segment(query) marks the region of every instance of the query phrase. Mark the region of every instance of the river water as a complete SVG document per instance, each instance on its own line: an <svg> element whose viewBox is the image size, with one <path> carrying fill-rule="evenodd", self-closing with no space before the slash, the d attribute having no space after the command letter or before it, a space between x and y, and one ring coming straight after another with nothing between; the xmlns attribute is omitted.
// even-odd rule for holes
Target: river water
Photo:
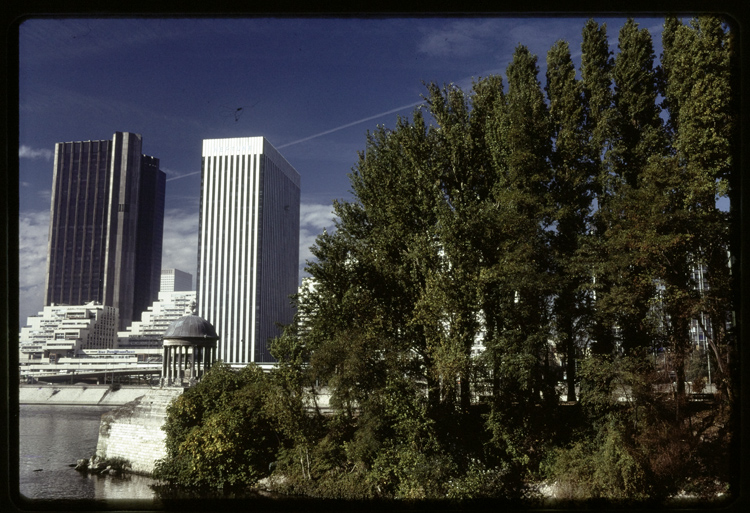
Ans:
<svg viewBox="0 0 750 513"><path fill-rule="evenodd" d="M70 465L82 458L89 458L95 453L101 415L113 407L76 406L21 405L19 419L19 492L24 503L27 499L31 506L48 501L62 502L73 501L134 501L142 505L158 504L155 493L149 485L157 482L145 476L127 475L121 477L89 475L75 471Z"/></svg>

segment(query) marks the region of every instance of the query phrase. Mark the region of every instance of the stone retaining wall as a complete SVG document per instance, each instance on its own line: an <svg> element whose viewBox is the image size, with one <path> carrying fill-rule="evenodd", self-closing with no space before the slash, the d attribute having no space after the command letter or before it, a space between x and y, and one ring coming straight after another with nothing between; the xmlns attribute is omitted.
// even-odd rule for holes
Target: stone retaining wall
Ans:
<svg viewBox="0 0 750 513"><path fill-rule="evenodd" d="M121 387L117 390L111 390L111 385L93 385L89 386L81 385L20 385L19 390L19 404L75 405L90 406L110 406L114 407L123 405L145 395L152 387Z"/></svg>
<svg viewBox="0 0 750 513"><path fill-rule="evenodd" d="M153 472L155 461L166 456L165 442L166 434L161 430L166 418L166 409L170 402L184 392L182 388L155 388L149 390L141 397L117 409L102 415L96 455L101 458L109 458L120 457L129 460L131 464L131 472L149 474Z"/></svg>

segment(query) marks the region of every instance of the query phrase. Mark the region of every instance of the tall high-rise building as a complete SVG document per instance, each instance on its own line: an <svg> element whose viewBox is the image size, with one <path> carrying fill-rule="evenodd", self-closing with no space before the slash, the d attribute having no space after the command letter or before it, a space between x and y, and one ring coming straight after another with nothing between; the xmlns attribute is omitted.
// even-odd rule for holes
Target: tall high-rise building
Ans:
<svg viewBox="0 0 750 513"><path fill-rule="evenodd" d="M197 287L198 315L209 321L220 335L216 357L230 364L274 362L268 348L268 341L282 332L277 325L292 323L294 313L289 296L297 291L298 282L300 175L264 137L203 140Z"/></svg>
<svg viewBox="0 0 750 513"><path fill-rule="evenodd" d="M133 308L131 317L135 320L158 298L161 283L163 231L165 203L166 181L166 174L160 170L160 159L151 156L143 155L141 159L141 167L138 208L136 244L135 276L136 284L134 289Z"/></svg>
<svg viewBox="0 0 750 513"><path fill-rule="evenodd" d="M141 154L141 135L125 132L116 132L111 140L56 143L47 260L45 305L57 304L82 305L93 301L119 309L119 329L128 325L157 298L160 279L166 175L159 169L158 159Z"/></svg>

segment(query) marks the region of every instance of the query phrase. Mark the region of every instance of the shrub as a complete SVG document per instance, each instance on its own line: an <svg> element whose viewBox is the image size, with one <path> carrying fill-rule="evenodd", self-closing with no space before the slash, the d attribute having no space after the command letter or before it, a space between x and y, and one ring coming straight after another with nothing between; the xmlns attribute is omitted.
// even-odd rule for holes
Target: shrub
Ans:
<svg viewBox="0 0 750 513"><path fill-rule="evenodd" d="M164 427L167 434L167 457L156 464L154 476L178 485L217 488L252 485L269 473L269 465L274 459L278 444L274 429L263 410L264 397L266 390L266 379L261 370L252 364L237 373L222 364L213 367L200 383L188 390L168 408L168 417Z"/></svg>

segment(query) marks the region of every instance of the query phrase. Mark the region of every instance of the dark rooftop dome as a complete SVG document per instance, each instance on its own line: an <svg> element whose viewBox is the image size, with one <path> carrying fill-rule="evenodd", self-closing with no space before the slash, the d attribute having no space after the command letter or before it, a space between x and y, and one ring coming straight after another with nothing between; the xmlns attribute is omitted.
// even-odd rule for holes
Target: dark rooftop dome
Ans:
<svg viewBox="0 0 750 513"><path fill-rule="evenodd" d="M172 322L167 329L162 338L169 339L173 338L178 339L211 339L215 340L219 338L213 326L207 321L201 317L194 315L186 315Z"/></svg>

